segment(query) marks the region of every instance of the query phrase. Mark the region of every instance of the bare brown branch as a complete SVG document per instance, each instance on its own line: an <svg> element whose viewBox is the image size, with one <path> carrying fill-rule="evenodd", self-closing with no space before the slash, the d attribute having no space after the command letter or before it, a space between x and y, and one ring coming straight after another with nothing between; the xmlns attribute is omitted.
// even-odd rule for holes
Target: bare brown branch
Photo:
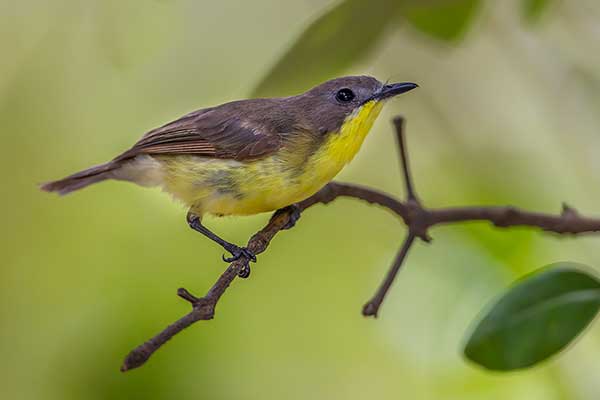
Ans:
<svg viewBox="0 0 600 400"><path fill-rule="evenodd" d="M394 120L398 141L407 196L406 201L401 201L388 194L357 185L331 182L314 195L298 204L299 210L303 211L317 204L327 204L340 197L346 197L358 199L383 207L402 219L408 228L407 236L400 249L392 266L375 295L363 308L363 316L376 316L384 299L404 261L411 246L416 238L430 242L429 229L435 226L474 221L487 221L498 227L528 226L559 234L579 234L600 232L600 218L590 218L582 216L572 208L564 205L561 213L556 215L527 211L511 206L471 207L457 207L430 209L423 207L415 192L410 172L403 128L404 120L399 117ZM192 310L146 342L132 350L124 361L121 370L125 371L142 366L153 353L179 332L200 320L208 320L213 318L218 301L242 269L248 265L249 259L242 257L229 265L205 295L199 298L182 288L178 290L178 295L191 304ZM276 234L285 228L291 220L292 210L284 210L274 214L266 226L249 239L247 246L255 255L265 251Z"/></svg>
<svg viewBox="0 0 600 400"><path fill-rule="evenodd" d="M405 124L405 119L400 116L394 118L393 122L395 126L401 162L402 170L403 172L407 198L408 201L418 201L414 187L412 176L408 159L408 154L406 145L405 130L404 128Z"/></svg>
<svg viewBox="0 0 600 400"><path fill-rule="evenodd" d="M415 239L415 236L410 230L400 249L393 264L381 285L372 299L364 305L362 312L364 316L371 316L376 317L383 300L390 288L403 262L407 255L409 250Z"/></svg>

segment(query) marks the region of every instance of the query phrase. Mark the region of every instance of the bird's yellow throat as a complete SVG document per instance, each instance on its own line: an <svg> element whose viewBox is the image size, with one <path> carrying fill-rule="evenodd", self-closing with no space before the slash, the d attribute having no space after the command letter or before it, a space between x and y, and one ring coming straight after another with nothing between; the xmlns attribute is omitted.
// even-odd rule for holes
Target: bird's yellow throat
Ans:
<svg viewBox="0 0 600 400"><path fill-rule="evenodd" d="M337 174L347 163L351 161L358 151L376 119L380 113L383 106L383 102L373 100L366 103L346 118L339 132L330 135L330 136L321 149L322 157L328 159L334 164L337 169L331 178Z"/></svg>
<svg viewBox="0 0 600 400"><path fill-rule="evenodd" d="M366 103L354 111L344 122L339 132L331 132L316 149L303 135L276 154L262 159L250 162L240 162L232 160L223 160L192 156L163 156L154 158L159 162L158 169L149 174L155 181L157 177L163 189L188 205L199 215L206 213L218 215L248 215L275 210L300 201L312 195L338 174L345 165L353 159L383 107L383 101L373 101Z"/></svg>
<svg viewBox="0 0 600 400"><path fill-rule="evenodd" d="M302 93L293 96L239 100L193 111L175 120L147 132L131 147L108 162L85 169L58 180L45 183L40 188L45 191L66 194L106 180L130 181L145 186L157 186L189 206L187 221L191 228L217 243L233 256L223 260L230 262L243 257L254 262L256 258L250 249L240 247L223 239L204 225L202 221L203 214L224 215L249 215L271 211L293 205L311 196L333 179L355 156L387 100L419 87L412 82L384 83L370 76L348 76L329 80ZM293 212L290 217L290 225L298 216L297 207L289 207ZM248 277L249 269L244 267L239 276Z"/></svg>

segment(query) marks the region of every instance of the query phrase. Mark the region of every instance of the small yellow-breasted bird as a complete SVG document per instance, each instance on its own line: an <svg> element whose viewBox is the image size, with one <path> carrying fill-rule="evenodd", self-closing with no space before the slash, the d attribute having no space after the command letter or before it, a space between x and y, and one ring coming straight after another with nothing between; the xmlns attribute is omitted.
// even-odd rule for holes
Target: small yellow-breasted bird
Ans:
<svg viewBox="0 0 600 400"><path fill-rule="evenodd" d="M217 215L248 215L280 209L294 204L314 194L334 177L356 154L387 99L418 87L413 83L385 84L370 76L349 76L330 80L302 94L288 97L241 100L195 111L147 133L131 148L107 163L89 168L60 180L44 184L40 187L46 191L66 194L107 179L130 181L143 186L158 186L190 207L187 219L190 226L218 243L233 256L225 261L231 261L244 255L255 261L255 256L247 250L224 240L202 225L201 218L205 213Z"/></svg>

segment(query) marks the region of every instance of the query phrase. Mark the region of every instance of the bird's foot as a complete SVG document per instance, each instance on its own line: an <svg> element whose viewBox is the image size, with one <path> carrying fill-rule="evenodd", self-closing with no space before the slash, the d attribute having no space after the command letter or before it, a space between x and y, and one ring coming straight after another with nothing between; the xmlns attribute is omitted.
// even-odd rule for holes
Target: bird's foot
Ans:
<svg viewBox="0 0 600 400"><path fill-rule="evenodd" d="M247 278L250 274L250 269L248 265L250 261L256 262L256 255L248 249L244 247L240 247L224 240L212 232L201 223L200 217L189 211L187 218L188 223L191 228L201 233L219 244L233 256L229 257L222 256L222 259L226 262L230 263L243 257L248 260L239 272L238 275L243 278Z"/></svg>
<svg viewBox="0 0 600 400"><path fill-rule="evenodd" d="M234 245L225 249L232 254L232 257L226 257L223 255L222 257L225 262L232 262L237 260L242 257L246 257L249 261L256 262L257 260L256 255L248 249L243 247L239 247L235 245Z"/></svg>
<svg viewBox="0 0 600 400"><path fill-rule="evenodd" d="M246 264L244 264L238 273L238 276L243 279L249 278L251 271L250 267L248 263L246 263Z"/></svg>
<svg viewBox="0 0 600 400"><path fill-rule="evenodd" d="M238 274L240 278L246 278L250 275L250 271L249 262L256 262L257 260L256 255L251 251L244 247L240 247L232 244L224 248L231 253L232 257L225 257L223 254L222 258L224 261L230 263L239 259L243 257L247 259L248 261L241 269Z"/></svg>

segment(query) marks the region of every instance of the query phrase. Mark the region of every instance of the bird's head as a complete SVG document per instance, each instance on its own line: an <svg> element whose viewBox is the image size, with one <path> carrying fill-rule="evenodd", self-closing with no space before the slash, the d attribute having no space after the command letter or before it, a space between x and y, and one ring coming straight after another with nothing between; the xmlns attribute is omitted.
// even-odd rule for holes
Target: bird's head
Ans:
<svg viewBox="0 0 600 400"><path fill-rule="evenodd" d="M418 85L408 82L385 84L370 76L348 76L334 79L325 82L300 95L293 97L299 110L311 116L312 123L322 133L337 132L348 120L360 115L361 118L374 118L378 115L367 115L372 113L378 113L381 108L382 103L389 99L418 87Z"/></svg>

